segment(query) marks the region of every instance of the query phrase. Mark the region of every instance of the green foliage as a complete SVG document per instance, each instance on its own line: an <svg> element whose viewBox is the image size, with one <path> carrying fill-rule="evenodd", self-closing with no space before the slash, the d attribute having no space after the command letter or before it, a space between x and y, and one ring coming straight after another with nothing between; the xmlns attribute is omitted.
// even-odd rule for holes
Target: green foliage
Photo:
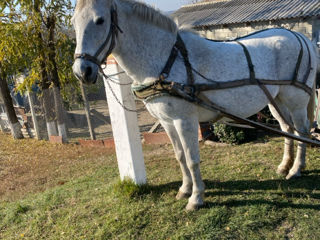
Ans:
<svg viewBox="0 0 320 240"><path fill-rule="evenodd" d="M22 221L23 215L24 215L30 210L30 206L26 205L25 205L22 203L16 203L11 206L11 207L6 209L5 216L3 219L3 221L7 224L12 224L16 223L16 224Z"/></svg>
<svg viewBox="0 0 320 240"><path fill-rule="evenodd" d="M145 194L150 192L150 187L146 184L142 185L138 185L133 182L133 181L129 179L126 179L122 181L119 181L115 184L113 189L116 196L126 199L126 200L136 198L144 195Z"/></svg>
<svg viewBox="0 0 320 240"><path fill-rule="evenodd" d="M221 143L222 142L230 144L239 144L245 141L245 134L243 129L238 128L229 126L225 124L219 123L215 123L214 126L214 134L218 139Z"/></svg>
<svg viewBox="0 0 320 240"><path fill-rule="evenodd" d="M60 84L62 91L62 97L67 100L70 96L76 92L80 92L78 82L73 75L71 67L73 62L73 55L75 47L75 41L72 35L73 30L71 26L72 4L71 0L39 0L35 1L31 0L16 0L1 2L0 7L0 33L1 37L0 42L0 55L1 71L7 76L19 75L27 72L27 76L22 84L19 85L18 90L23 92L29 89L35 84L44 81L42 74L45 71L50 73L54 67L54 64L49 57L52 52L52 48L50 48L50 44L54 46L55 63L57 67ZM50 39L50 29L54 29L54 40ZM47 77L52 79L52 76Z"/></svg>

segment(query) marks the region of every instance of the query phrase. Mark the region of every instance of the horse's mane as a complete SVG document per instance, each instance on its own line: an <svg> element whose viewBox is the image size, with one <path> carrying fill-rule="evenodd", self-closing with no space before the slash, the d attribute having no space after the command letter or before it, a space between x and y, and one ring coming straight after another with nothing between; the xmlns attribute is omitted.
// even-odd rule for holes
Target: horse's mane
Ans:
<svg viewBox="0 0 320 240"><path fill-rule="evenodd" d="M176 33L178 29L178 28L175 22L170 18L164 15L157 10L150 6L144 3L135 1L133 0L117 0L120 2L124 3L131 8L134 14L135 14L141 19L145 21L153 24L161 28L170 32ZM96 2L98 0L78 0L76 6L76 11L81 9L87 4Z"/></svg>
<svg viewBox="0 0 320 240"><path fill-rule="evenodd" d="M75 11L78 11L82 9L83 7L84 9L84 6L90 3L92 4L96 2L96 0L77 0L76 3Z"/></svg>
<svg viewBox="0 0 320 240"><path fill-rule="evenodd" d="M157 10L150 6L144 3L135 1L133 0L120 0L118 1L123 2L129 5L132 9L135 14L143 20L144 20L153 24L159 27L174 33L176 33L178 28L175 22L170 18L164 15Z"/></svg>

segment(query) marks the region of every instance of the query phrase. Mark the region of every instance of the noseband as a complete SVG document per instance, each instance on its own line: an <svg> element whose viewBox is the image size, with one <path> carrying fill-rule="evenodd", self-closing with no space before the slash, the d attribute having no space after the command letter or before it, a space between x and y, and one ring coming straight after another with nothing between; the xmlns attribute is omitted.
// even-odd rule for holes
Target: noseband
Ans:
<svg viewBox="0 0 320 240"><path fill-rule="evenodd" d="M117 11L115 9L113 5L110 10L111 20L110 29L106 39L97 51L94 56L85 53L79 54L74 54L74 59L84 59L92 62L99 66L100 69L102 67L101 66L105 60L112 52L115 47L116 43L115 40L118 35L118 32L123 33L119 26L118 25ZM98 57L105 48L110 41L110 45L108 50L104 56L103 55L102 61L99 61Z"/></svg>

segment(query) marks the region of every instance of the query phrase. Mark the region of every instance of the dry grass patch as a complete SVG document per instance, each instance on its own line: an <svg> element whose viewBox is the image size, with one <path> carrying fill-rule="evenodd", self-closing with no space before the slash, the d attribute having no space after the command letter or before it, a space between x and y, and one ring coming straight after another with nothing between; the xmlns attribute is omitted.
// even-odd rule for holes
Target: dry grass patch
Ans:
<svg viewBox="0 0 320 240"><path fill-rule="evenodd" d="M86 175L102 166L106 165L106 160L110 164L115 165L116 163L113 150L105 148L87 148L72 144L64 145L56 144L52 144L46 141L39 141L31 139L13 140L11 136L6 134L0 133L0 199L5 200L13 200L24 197L28 193L35 193L57 185L63 185L68 181L82 175Z"/></svg>

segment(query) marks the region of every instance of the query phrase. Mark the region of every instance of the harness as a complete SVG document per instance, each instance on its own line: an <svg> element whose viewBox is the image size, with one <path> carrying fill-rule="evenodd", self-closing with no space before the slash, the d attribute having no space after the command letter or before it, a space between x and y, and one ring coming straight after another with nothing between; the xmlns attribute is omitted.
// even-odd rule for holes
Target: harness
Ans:
<svg viewBox="0 0 320 240"><path fill-rule="evenodd" d="M300 50L295 69L293 78L290 80L280 80L260 79L256 78L254 67L250 54L247 48L240 40L249 36L262 32L267 30L262 30L246 36L244 37L226 41L206 40L217 42L231 42L233 41L239 44L243 49L248 65L250 76L247 78L224 82L220 82L209 79L193 69L188 58L188 53L184 43L180 35L178 33L176 42L171 51L171 53L157 81L148 85L133 86L132 90L138 99L146 101L154 97L153 95L165 94L166 93L172 95L171 89L174 87L191 94L195 96L204 91L225 89L251 85L258 85L263 91L267 95L268 99L270 94L264 85L292 85L301 89L302 89L310 95L312 94L312 88L305 85L311 70L311 61L310 50L304 38L300 38L298 34L289 30L285 29L293 34L298 39L300 46ZM183 58L187 74L187 84L178 83L165 81L168 77L179 52ZM304 76L303 81L301 82L297 80L304 52L303 51L303 47L301 39L305 42L309 55L308 69ZM194 78L193 71L202 78L211 82L208 84L194 84Z"/></svg>
<svg viewBox="0 0 320 240"><path fill-rule="evenodd" d="M238 43L242 48L247 61L249 73L249 78L242 79L224 82L217 82L204 76L193 68L188 59L188 53L184 43L180 35L178 33L176 42L172 49L171 53L166 64L157 81L149 85L133 86L132 89L134 94L138 99L146 101L162 95L171 95L183 98L191 102L195 102L199 105L204 105L204 102L208 103L213 106L219 111L225 111L221 107L217 106L208 99L202 92L210 90L217 90L252 85L258 85L283 120L285 122L294 129L293 125L284 116L277 105L269 91L265 85L292 85L301 89L302 89L310 95L312 94L312 89L305 84L311 71L311 59L309 47L304 38L302 38L296 33L286 29L296 37L300 46L300 50L295 69L293 78L290 80L278 80L260 79L256 78L253 62L247 47L240 41L242 38L226 41L209 40L216 42L230 42L232 41ZM168 77L179 52L183 58L187 75L187 84L165 81ZM305 74L302 82L298 82L298 76L304 52L301 38L307 47L309 55L308 69ZM193 72L210 82L210 84L195 84L194 79ZM246 36L244 38L267 30L263 30Z"/></svg>

